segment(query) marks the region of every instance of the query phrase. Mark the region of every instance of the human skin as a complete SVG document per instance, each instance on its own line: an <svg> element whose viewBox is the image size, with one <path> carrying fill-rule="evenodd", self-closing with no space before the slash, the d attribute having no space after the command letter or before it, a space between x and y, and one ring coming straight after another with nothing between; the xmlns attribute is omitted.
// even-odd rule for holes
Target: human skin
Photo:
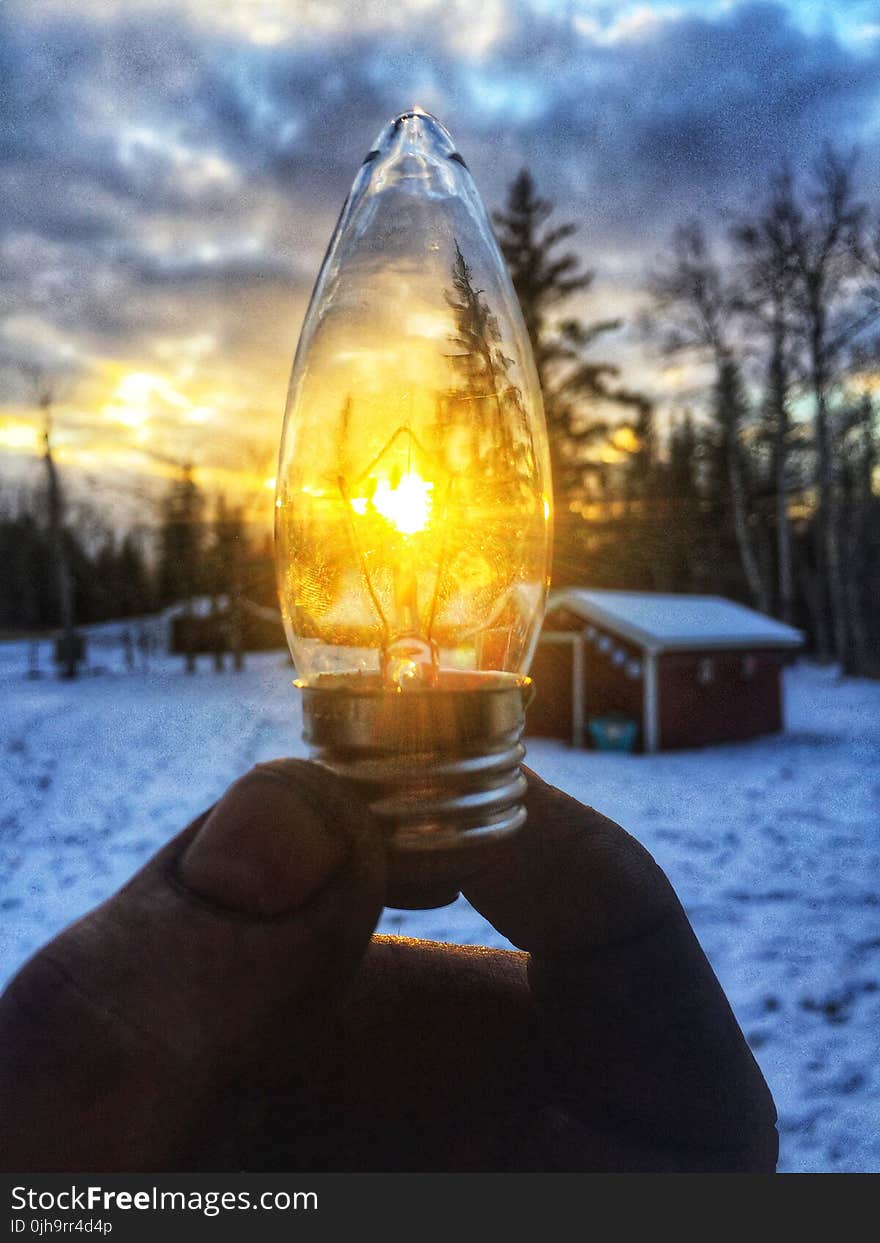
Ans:
<svg viewBox="0 0 880 1243"><path fill-rule="evenodd" d="M774 1171L778 1147L772 1098L667 877L643 848L614 823L528 773L527 824L466 881L464 894L522 953L374 936L385 893L385 849L369 814L342 780L306 760L281 760L255 767L136 874L122 890L43 947L10 983L0 1002L1 1167L8 1171L297 1170Z"/></svg>

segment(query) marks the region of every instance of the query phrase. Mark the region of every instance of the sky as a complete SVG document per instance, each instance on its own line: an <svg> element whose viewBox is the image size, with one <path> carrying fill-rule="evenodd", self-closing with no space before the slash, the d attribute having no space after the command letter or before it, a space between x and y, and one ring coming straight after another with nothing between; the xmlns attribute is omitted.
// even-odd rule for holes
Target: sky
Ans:
<svg viewBox="0 0 880 1243"><path fill-rule="evenodd" d="M147 526L154 519L156 494L180 462L191 461L208 491L225 491L267 515L290 365L308 297L339 210L364 155L387 119L415 103L437 114L454 136L488 208L500 206L510 180L527 164L561 220L577 221L576 249L597 277L581 309L590 317L622 316L628 324L605 349L626 366L626 382L672 402L681 379L635 331L646 276L675 224L688 218L728 219L756 202L770 173L785 160L804 170L825 141L859 149L860 188L876 204L880 187L880 5L877 0L684 0L677 4L544 0L338 0L236 0L3 0L0 16L0 486L8 497L36 468L40 424L34 396L40 383L53 394L53 441L71 487Z"/></svg>

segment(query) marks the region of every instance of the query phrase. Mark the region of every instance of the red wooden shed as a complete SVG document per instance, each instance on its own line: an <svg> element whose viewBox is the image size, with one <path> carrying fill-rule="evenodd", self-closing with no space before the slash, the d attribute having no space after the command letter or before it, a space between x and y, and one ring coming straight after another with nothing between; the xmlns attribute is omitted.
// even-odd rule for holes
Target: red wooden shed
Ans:
<svg viewBox="0 0 880 1243"><path fill-rule="evenodd" d="M700 746L781 731L783 724L781 668L803 644L802 632L722 597L577 589L564 589L550 594L544 627L531 670L537 693L528 713L528 734L564 738L576 746L590 745L607 721L630 722L637 750L652 751Z"/></svg>

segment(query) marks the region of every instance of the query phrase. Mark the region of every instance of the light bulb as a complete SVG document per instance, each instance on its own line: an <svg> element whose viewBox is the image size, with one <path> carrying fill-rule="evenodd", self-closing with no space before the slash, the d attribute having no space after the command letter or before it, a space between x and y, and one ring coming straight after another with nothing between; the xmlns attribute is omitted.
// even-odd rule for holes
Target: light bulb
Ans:
<svg viewBox="0 0 880 1243"><path fill-rule="evenodd" d="M480 864L488 848L524 824L521 733L531 685L527 673L545 608L552 513L547 435L533 357L514 290L475 185L448 132L432 116L414 108L384 128L354 182L323 262L302 330L291 378L277 475L276 540L279 592L286 630L303 697L304 733L314 758L360 783L387 835L391 879L388 905L435 906L454 899L461 879Z"/></svg>

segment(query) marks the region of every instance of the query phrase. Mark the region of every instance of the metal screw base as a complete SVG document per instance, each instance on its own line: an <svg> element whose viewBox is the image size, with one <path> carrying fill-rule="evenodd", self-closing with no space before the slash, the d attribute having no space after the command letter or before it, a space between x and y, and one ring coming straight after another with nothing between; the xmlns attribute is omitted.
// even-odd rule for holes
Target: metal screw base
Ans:
<svg viewBox="0 0 880 1243"><path fill-rule="evenodd" d="M520 768L525 707L531 696L532 682L516 675L489 673L444 673L436 687L390 691L375 679L341 675L322 678L317 685L303 688L304 739L310 744L312 757L361 787L387 838L389 857L389 889L386 905L408 909L423 909L453 902L467 876L480 869L496 843L517 831L526 821L522 801L527 785Z"/></svg>

